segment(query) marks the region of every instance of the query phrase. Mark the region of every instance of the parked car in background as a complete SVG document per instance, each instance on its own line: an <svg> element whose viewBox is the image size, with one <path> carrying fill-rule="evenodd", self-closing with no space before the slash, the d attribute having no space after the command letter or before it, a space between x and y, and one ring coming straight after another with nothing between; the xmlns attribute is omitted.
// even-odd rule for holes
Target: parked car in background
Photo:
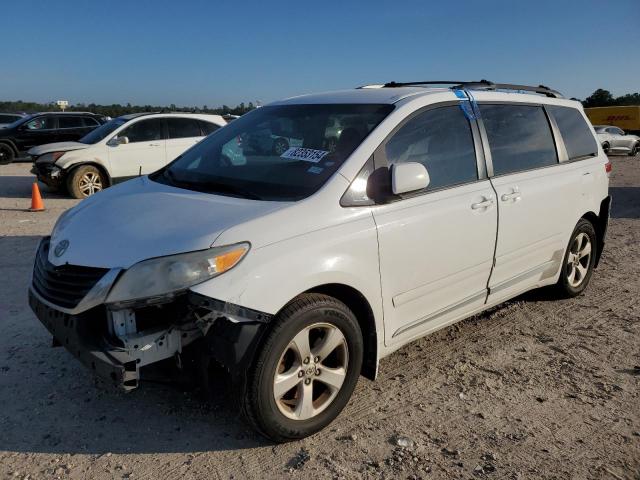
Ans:
<svg viewBox="0 0 640 480"><path fill-rule="evenodd" d="M39 146L29 150L33 163L33 171L39 180L55 189L65 189L75 198L87 197L109 186L136 176L149 174L161 168L206 136L226 124L225 120L218 115L179 113L138 113L115 118L75 142L59 142Z"/></svg>
<svg viewBox="0 0 640 480"><path fill-rule="evenodd" d="M26 116L26 114L16 113L0 113L0 128L4 127L8 125L17 121Z"/></svg>
<svg viewBox="0 0 640 480"><path fill-rule="evenodd" d="M640 134L640 105L631 105L629 106L617 106L599 107L585 108L585 113L593 125L609 125L618 127L629 133Z"/></svg>
<svg viewBox="0 0 640 480"><path fill-rule="evenodd" d="M27 151L33 147L54 142L74 141L83 137L98 127L106 121L106 117L88 112L43 112L25 116L0 130L0 164L7 164L17 159L28 158Z"/></svg>
<svg viewBox="0 0 640 480"><path fill-rule="evenodd" d="M608 154L626 154L632 156L634 156L640 153L640 137L630 134L625 133L621 128L615 126L605 125L595 125L594 128L604 151Z"/></svg>
<svg viewBox="0 0 640 480"><path fill-rule="evenodd" d="M365 88L294 97L251 111L192 148L164 168L109 189L66 211L38 247L29 294L31 308L55 340L97 375L125 391L137 388L147 365L173 359L179 366L190 351L203 370L216 363L231 375L236 403L252 426L276 442L306 437L327 426L347 404L361 374L375 380L380 359L414 340L536 288L548 286L564 297L576 296L585 291L602 252L609 216L608 174L611 165L595 137L579 102L568 100L549 88L496 84L484 81L444 88L392 83L379 88ZM303 146L258 155L241 139L291 126ZM367 130L343 129L333 153L325 149L328 125L356 115ZM242 153L242 161L229 162L228 151ZM541 94L505 93L507 89ZM137 169L135 154L127 158Z"/></svg>

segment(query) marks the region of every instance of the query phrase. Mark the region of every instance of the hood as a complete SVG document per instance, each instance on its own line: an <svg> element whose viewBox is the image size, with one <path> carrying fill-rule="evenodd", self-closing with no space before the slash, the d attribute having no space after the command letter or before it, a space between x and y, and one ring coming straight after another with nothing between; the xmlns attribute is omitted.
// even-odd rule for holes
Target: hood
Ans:
<svg viewBox="0 0 640 480"><path fill-rule="evenodd" d="M51 143L38 146L32 148L27 152L33 156L40 156L46 153L63 151L67 151L78 150L87 148L92 145L85 144L78 142L58 142L56 143Z"/></svg>
<svg viewBox="0 0 640 480"><path fill-rule="evenodd" d="M251 200L190 191L161 184L144 177L139 177L98 193L84 200L61 217L52 234L49 261L55 265L68 264L108 268L126 268L145 259L209 248L221 233L231 227L286 207L288 203ZM58 259L53 253L56 245L63 240L68 240L69 246Z"/></svg>

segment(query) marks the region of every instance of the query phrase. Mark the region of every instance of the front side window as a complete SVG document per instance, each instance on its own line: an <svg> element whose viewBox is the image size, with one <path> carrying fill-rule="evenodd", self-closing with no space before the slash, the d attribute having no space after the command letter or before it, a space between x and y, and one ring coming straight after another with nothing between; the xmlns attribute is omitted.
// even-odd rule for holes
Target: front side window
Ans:
<svg viewBox="0 0 640 480"><path fill-rule="evenodd" d="M534 169L556 164L558 160L553 137L549 123L543 108L539 106L515 105L480 105L481 116L487 133L493 166L493 175L499 175Z"/></svg>
<svg viewBox="0 0 640 480"><path fill-rule="evenodd" d="M196 137L202 136L197 120L185 118L168 118L167 121L168 125L169 139Z"/></svg>
<svg viewBox="0 0 640 480"><path fill-rule="evenodd" d="M430 181L426 191L472 182L478 179L476 156L471 127L462 110L457 106L438 108L426 111L414 117L401 127L387 142L385 146L385 152L389 165L397 163L416 162L423 164L429 173Z"/></svg>
<svg viewBox="0 0 640 480"><path fill-rule="evenodd" d="M596 156L598 150L596 141L583 116L577 109L568 107L556 106L546 106L553 116L557 124L568 154L569 160L590 156Z"/></svg>
<svg viewBox="0 0 640 480"><path fill-rule="evenodd" d="M294 201L307 197L319 189L335 172L366 137L393 109L393 105L363 104L316 104L312 105L278 105L263 107L248 113L212 134L189 150L152 178L157 181L183 188L219 194L248 198L281 201ZM359 116L358 127L350 127L341 131L332 150L329 149L328 126L348 116Z"/></svg>
<svg viewBox="0 0 640 480"><path fill-rule="evenodd" d="M162 119L148 119L144 120L141 120L135 123L118 134L119 137L127 137L130 143L146 142L150 141L163 140L165 136L163 132L164 128Z"/></svg>
<svg viewBox="0 0 640 480"><path fill-rule="evenodd" d="M37 117L28 121L24 125L27 130L44 130L56 128L54 126L54 118L49 116L49 117L42 116L44 117Z"/></svg>
<svg viewBox="0 0 640 480"><path fill-rule="evenodd" d="M58 116L58 128L62 129L67 128L80 128L84 127L84 125L82 117L62 116Z"/></svg>
<svg viewBox="0 0 640 480"><path fill-rule="evenodd" d="M0 114L0 123L6 124L15 122L21 118L21 116L15 115Z"/></svg>

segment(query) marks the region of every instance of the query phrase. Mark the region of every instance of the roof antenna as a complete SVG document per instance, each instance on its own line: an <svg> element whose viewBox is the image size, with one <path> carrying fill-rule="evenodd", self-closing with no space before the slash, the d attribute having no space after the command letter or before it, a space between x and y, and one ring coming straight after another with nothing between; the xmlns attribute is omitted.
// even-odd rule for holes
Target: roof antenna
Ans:
<svg viewBox="0 0 640 480"><path fill-rule="evenodd" d="M138 176L141 176L141 164L139 167L139 172Z"/></svg>

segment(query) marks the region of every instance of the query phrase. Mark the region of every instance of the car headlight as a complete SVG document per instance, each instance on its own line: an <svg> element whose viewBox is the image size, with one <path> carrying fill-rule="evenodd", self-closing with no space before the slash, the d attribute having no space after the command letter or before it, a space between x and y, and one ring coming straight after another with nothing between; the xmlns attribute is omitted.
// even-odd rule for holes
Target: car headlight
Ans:
<svg viewBox="0 0 640 480"><path fill-rule="evenodd" d="M134 265L124 272L113 288L105 303L114 303L160 296L180 291L217 276L229 270L239 263L250 249L250 243L244 242L232 245L212 248L205 250L145 260Z"/></svg>

